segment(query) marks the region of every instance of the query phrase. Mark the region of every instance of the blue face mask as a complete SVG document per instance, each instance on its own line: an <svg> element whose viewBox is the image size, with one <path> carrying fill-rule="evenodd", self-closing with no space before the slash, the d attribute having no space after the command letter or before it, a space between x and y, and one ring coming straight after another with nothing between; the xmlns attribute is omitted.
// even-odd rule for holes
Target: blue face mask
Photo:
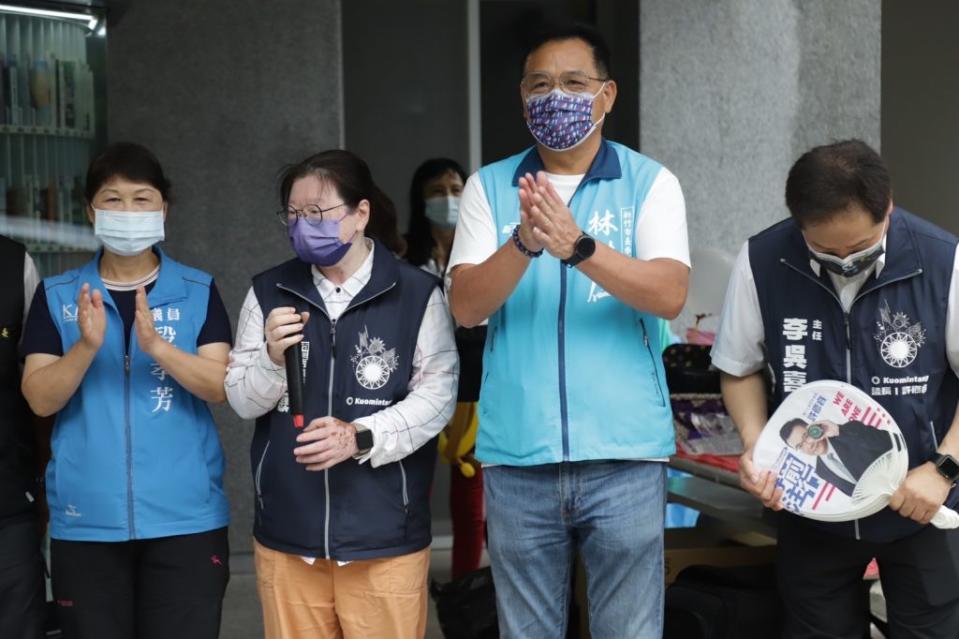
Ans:
<svg viewBox="0 0 959 639"><path fill-rule="evenodd" d="M585 93L569 94L557 88L544 95L530 97L527 101L527 125L531 133L540 144L553 151L562 151L572 149L585 140L604 120L605 114L595 124L592 120L593 103L597 95L602 91L602 87L594 94Z"/></svg>
<svg viewBox="0 0 959 639"><path fill-rule="evenodd" d="M94 233L106 250L117 255L128 257L138 255L165 238L163 211L119 211L95 209Z"/></svg>
<svg viewBox="0 0 959 639"><path fill-rule="evenodd" d="M442 228L449 229L454 228L458 219L460 201L460 197L452 196L439 196L429 198L424 201L426 217L435 225Z"/></svg>
<svg viewBox="0 0 959 639"><path fill-rule="evenodd" d="M346 255L352 244L352 239L346 243L340 240L340 232L341 220L329 221L310 222L298 217L295 222L288 227L289 237L293 248L299 259L307 263L322 267L327 267L335 265Z"/></svg>

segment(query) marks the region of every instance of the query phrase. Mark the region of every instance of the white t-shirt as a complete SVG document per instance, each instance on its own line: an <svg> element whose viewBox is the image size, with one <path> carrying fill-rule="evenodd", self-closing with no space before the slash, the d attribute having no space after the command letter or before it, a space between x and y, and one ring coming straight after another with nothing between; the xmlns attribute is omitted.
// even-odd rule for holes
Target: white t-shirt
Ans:
<svg viewBox="0 0 959 639"><path fill-rule="evenodd" d="M656 177L641 208L635 230L636 258L644 260L669 257L690 267L685 201L678 179L663 167ZM498 234L490 205L478 175L474 173L467 181L461 197L459 217L447 271L460 264L480 264L494 254L499 247ZM561 197L568 203L584 175L560 175L547 173L548 178Z"/></svg>

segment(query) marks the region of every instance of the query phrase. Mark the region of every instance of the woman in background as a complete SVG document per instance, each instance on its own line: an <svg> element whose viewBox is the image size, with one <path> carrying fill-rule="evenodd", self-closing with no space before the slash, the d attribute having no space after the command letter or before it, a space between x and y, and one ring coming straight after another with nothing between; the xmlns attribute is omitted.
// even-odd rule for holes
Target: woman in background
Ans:
<svg viewBox="0 0 959 639"><path fill-rule="evenodd" d="M460 375L456 412L440 439L440 457L451 465L449 502L453 529L452 578L457 579L479 567L485 540L485 517L481 465L472 457L478 425L476 404L478 400L482 373L482 356L487 328L485 324L474 328L456 327L456 344L460 359ZM407 261L445 279L447 262L453 240L462 190L467 176L461 166L452 159L434 157L421 164L414 174L410 190L410 228L407 238Z"/></svg>

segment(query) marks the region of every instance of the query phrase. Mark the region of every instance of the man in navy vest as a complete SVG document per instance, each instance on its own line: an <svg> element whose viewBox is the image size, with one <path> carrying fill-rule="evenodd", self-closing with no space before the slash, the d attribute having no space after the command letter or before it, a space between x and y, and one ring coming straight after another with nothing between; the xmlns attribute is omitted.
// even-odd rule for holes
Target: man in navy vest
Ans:
<svg viewBox="0 0 959 639"><path fill-rule="evenodd" d="M839 523L813 522L782 511L779 518L778 573L786 611L786 638L815 637L862 638L867 618L861 576L873 556L878 560L892 637L959 637L959 532L939 530L927 524L941 505L956 506L959 492L953 489L959 474L959 431L956 410L959 387L959 324L953 312L959 299L956 237L894 205L888 172L878 153L857 139L811 149L792 166L786 185L786 202L792 216L749 239L740 254L730 282L712 361L722 372L723 398L747 449L739 464L742 486L774 510L782 510L775 476L752 465L752 449L772 409L803 384L824 378L845 381L870 394L897 421L909 452L910 473L886 509L866 519ZM773 406L768 406L763 371L771 373Z"/></svg>
<svg viewBox="0 0 959 639"><path fill-rule="evenodd" d="M591 636L595 638L660 638L662 631L665 464L675 441L660 349L663 318L676 317L685 301L689 264L684 202L677 178L655 161L601 136L602 124L616 100L616 83L611 79L608 47L593 30L569 26L543 32L528 49L519 89L526 123L537 145L486 167L469 178L462 196L458 226L450 259L452 312L460 325L473 326L488 318L476 455L485 465L490 554L496 587L501 635L529 639L565 636L572 558L578 551L586 566Z"/></svg>

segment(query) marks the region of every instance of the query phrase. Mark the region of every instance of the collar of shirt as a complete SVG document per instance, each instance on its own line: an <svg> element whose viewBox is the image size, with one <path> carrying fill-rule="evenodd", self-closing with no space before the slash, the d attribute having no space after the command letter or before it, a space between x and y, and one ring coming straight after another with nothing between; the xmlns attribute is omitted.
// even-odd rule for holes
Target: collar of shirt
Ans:
<svg viewBox="0 0 959 639"><path fill-rule="evenodd" d="M313 281L325 303L335 300L339 302L352 300L370 281L372 273L374 250L374 243L366 237L365 241L369 252L360 267L345 281L339 285L334 284L324 276L318 267L312 266Z"/></svg>

